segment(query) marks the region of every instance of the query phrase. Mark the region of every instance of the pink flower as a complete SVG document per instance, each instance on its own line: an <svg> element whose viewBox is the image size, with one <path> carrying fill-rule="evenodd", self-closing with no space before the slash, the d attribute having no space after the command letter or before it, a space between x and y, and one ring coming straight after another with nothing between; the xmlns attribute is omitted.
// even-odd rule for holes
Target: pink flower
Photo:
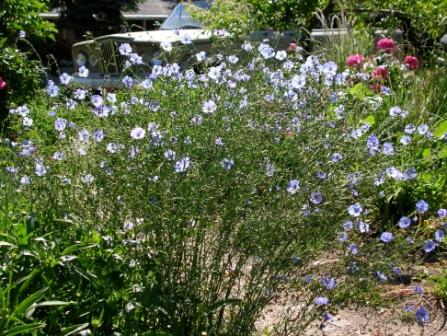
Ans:
<svg viewBox="0 0 447 336"><path fill-rule="evenodd" d="M396 42L391 38L381 38L377 43L377 48L385 51L386 52L393 52L396 48Z"/></svg>
<svg viewBox="0 0 447 336"><path fill-rule="evenodd" d="M362 66L364 61L365 61L365 57L363 55L359 54L353 54L355 55L350 55L346 60L346 64L350 67L354 67L359 68Z"/></svg>
<svg viewBox="0 0 447 336"><path fill-rule="evenodd" d="M419 67L419 61L417 57L409 55L406 55L404 59L404 65L408 68L412 70L418 69Z"/></svg>
<svg viewBox="0 0 447 336"><path fill-rule="evenodd" d="M388 70L384 66L380 66L376 68L372 71L372 78L378 80L383 80L387 78L389 74Z"/></svg>
<svg viewBox="0 0 447 336"><path fill-rule="evenodd" d="M7 85L6 80L5 82L1 76L0 79L0 90L3 90Z"/></svg>

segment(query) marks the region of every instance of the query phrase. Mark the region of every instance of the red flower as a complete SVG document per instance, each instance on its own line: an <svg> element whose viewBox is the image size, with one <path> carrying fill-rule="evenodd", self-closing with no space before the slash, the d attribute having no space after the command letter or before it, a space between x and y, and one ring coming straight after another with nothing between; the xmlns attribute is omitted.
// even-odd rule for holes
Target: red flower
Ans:
<svg viewBox="0 0 447 336"><path fill-rule="evenodd" d="M404 61L404 65L408 68L412 70L418 69L419 67L419 61L416 56L407 55L409 56L405 56Z"/></svg>
<svg viewBox="0 0 447 336"><path fill-rule="evenodd" d="M289 45L288 50L291 51L296 51L298 47L296 41L291 41L291 43Z"/></svg>
<svg viewBox="0 0 447 336"><path fill-rule="evenodd" d="M372 71L372 78L378 80L383 80L387 78L389 74L388 70L384 66L380 66L376 68Z"/></svg>
<svg viewBox="0 0 447 336"><path fill-rule="evenodd" d="M381 38L377 43L377 48L385 51L386 52L393 52L396 48L397 45L395 41L391 38Z"/></svg>
<svg viewBox="0 0 447 336"><path fill-rule="evenodd" d="M0 79L0 90L3 90L7 85L6 80L5 82L1 76Z"/></svg>
<svg viewBox="0 0 447 336"><path fill-rule="evenodd" d="M346 60L346 64L350 67L354 67L359 68L362 66L364 61L365 61L365 57L363 55L359 54L353 54L355 55L350 55Z"/></svg>
<svg viewBox="0 0 447 336"><path fill-rule="evenodd" d="M388 76L388 69L383 66L379 66L373 70L372 75L371 73L372 78L379 80L383 80L387 78Z"/></svg>

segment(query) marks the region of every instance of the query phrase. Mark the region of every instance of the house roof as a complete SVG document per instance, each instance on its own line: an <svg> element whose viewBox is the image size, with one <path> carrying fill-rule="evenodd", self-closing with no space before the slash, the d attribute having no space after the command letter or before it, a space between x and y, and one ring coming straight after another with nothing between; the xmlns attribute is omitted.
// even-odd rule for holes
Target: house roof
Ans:
<svg viewBox="0 0 447 336"><path fill-rule="evenodd" d="M124 12L123 15L127 20L150 20L165 19L171 12L174 7L178 2L175 0L144 0L139 6L138 11L132 12ZM42 13L39 15L45 19L57 19L60 15L57 9L56 9L48 13Z"/></svg>

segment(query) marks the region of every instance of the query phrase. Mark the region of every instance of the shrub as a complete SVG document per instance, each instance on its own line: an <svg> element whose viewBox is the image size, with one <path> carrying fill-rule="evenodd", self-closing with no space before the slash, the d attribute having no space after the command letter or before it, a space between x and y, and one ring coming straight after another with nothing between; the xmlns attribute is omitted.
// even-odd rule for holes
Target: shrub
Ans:
<svg viewBox="0 0 447 336"><path fill-rule="evenodd" d="M445 116L410 104L417 89L417 72L406 67L390 51L364 56L361 61L339 68L335 62L314 56L305 57L297 51L276 51L266 43L255 45L244 43L239 54L210 56L201 61L200 73L190 70L182 72L176 64L154 66L147 78L123 77L124 88L115 92L93 92L71 86L69 74L62 75L60 85L50 82L46 90L48 100L38 100L11 110L11 122L18 138L5 140L3 160L17 190L32 206L38 226L58 243L50 252L58 262L53 262L52 276L46 276L56 297L65 302L76 302L67 312L53 311L45 331L53 335L61 328L94 328L97 334L152 332L180 335L205 333L212 334L245 335L254 332L254 324L264 308L294 280L303 289L310 260L324 252L332 253L337 235L342 252L346 250L347 271L355 274L378 249L368 250L368 240L388 248L405 244L405 250L433 252L439 244L425 238L426 231L414 246L402 237L409 231L419 235L423 218L443 202L434 200L428 205L411 192L404 193L408 199L399 210L390 211L392 199L417 185L423 186L424 147L439 155L445 146ZM318 281L310 281L310 291L301 299L307 301L293 325L296 331L329 309L336 280L318 273ZM374 271L382 282L392 270L393 253L379 253ZM403 213L414 218L409 229L396 225ZM67 286L60 288L53 279L67 279ZM435 168L440 175L446 169L441 161Z"/></svg>
<svg viewBox="0 0 447 336"><path fill-rule="evenodd" d="M36 94L40 84L40 76L42 72L39 66L39 62L32 60L36 55L31 45L25 38L27 33L31 38L44 39L54 39L55 28L53 24L44 20L39 17L39 12L45 12L47 8L45 2L34 0L27 1L15 0L4 0L0 9L0 78L5 84L0 90L0 123L6 116L7 108L23 104Z"/></svg>

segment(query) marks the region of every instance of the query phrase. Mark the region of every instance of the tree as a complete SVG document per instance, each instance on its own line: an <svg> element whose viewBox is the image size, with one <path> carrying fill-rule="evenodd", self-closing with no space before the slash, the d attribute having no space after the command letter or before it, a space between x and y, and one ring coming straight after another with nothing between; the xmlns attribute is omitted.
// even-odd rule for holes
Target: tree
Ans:
<svg viewBox="0 0 447 336"><path fill-rule="evenodd" d="M51 0L51 8L60 10L61 17L58 24L59 28L66 28L72 30L75 34L77 38L81 38L87 30L91 32L96 36L119 32L124 23L124 19L122 15L122 11L134 11L138 9L138 5L143 0Z"/></svg>

